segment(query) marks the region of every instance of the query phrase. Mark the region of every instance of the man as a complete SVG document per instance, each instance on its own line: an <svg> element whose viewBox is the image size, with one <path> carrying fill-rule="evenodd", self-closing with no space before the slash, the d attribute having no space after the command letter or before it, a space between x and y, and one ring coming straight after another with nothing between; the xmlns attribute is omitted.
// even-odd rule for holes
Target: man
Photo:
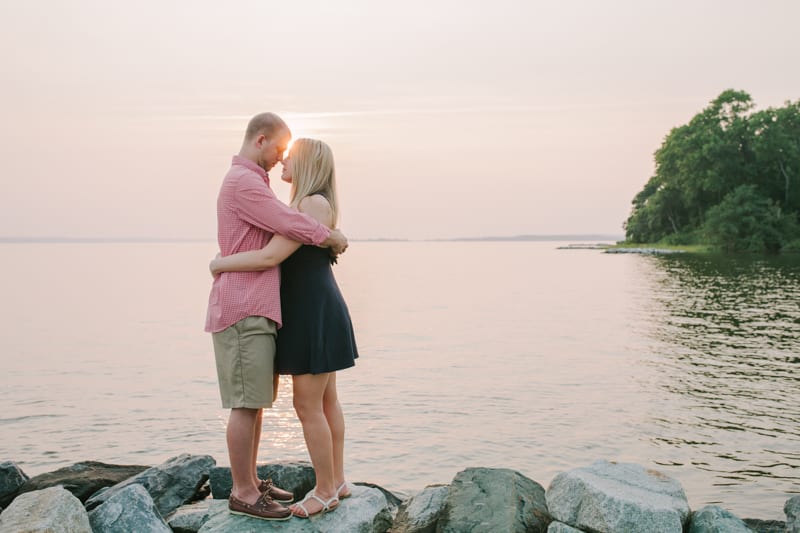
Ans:
<svg viewBox="0 0 800 533"><path fill-rule="evenodd" d="M284 520L291 517L291 511L278 502L291 503L293 494L257 478L256 466L263 408L272 406L275 347L275 337L281 322L280 291L280 270L276 267L258 272L228 272L214 279L209 301L206 330L212 333L219 384L223 407L231 409L226 435L233 483L229 503L230 512L270 520ZM291 139L290 130L283 120L273 113L263 113L253 117L248 126L239 155L233 157L232 165L223 182L217 202L219 248L223 256L264 247L273 234L280 234L299 242L327 247L337 254L347 249L347 239L337 230L330 230L309 216L299 213L280 202L269 187L268 171L282 159Z"/></svg>

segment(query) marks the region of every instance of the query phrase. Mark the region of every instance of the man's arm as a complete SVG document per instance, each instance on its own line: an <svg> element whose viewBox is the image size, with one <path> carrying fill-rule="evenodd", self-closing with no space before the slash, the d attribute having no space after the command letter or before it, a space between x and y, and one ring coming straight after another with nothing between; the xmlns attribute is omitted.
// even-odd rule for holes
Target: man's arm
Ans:
<svg viewBox="0 0 800 533"><path fill-rule="evenodd" d="M304 244L346 247L346 240L340 232L331 238L332 231L311 217L295 210L282 203L266 185L263 181L257 178L244 178L237 188L235 198L237 213L242 219L255 226L275 234L282 235L290 239Z"/></svg>
<svg viewBox="0 0 800 533"><path fill-rule="evenodd" d="M329 235L329 237L319 246L329 248L334 256L338 256L346 250L348 246L347 238L337 229L331 229Z"/></svg>
<svg viewBox="0 0 800 533"><path fill-rule="evenodd" d="M300 242L291 240L281 235L274 235L263 249L236 253L225 257L217 256L209 265L211 273L215 276L223 272L235 272L260 271L278 265L293 253L301 246ZM329 203L320 196L304 198L300 203L299 210L327 226L333 221L333 212Z"/></svg>

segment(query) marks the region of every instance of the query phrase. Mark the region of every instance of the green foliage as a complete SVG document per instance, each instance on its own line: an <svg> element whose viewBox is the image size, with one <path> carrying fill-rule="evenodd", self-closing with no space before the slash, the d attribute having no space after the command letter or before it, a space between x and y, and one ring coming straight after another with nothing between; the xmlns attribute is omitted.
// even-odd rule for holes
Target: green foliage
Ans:
<svg viewBox="0 0 800 533"><path fill-rule="evenodd" d="M755 112L751 97L743 91L726 90L687 124L673 129L655 154L656 172L634 198L631 215L624 225L628 242L663 242L677 244L699 244L703 239L712 238L730 250L774 250L800 236L795 216L800 210L800 102L787 102L784 107ZM748 223L739 220L734 229L730 214L737 211L747 214Z"/></svg>
<svg viewBox="0 0 800 533"><path fill-rule="evenodd" d="M705 225L705 230L711 243L719 246L726 252L739 251L753 252L770 251L775 252L781 248L782 242L781 228L782 224L781 209L769 199L759 194L755 185L742 185L730 193L717 205L708 209Z"/></svg>
<svg viewBox="0 0 800 533"><path fill-rule="evenodd" d="M798 238L785 244L781 249L781 253L800 253L800 238Z"/></svg>
<svg viewBox="0 0 800 533"><path fill-rule="evenodd" d="M707 241L703 238L703 233L699 231L694 232L683 232L670 234L664 237L661 242L668 245L682 246L687 245L691 246L692 245L702 244Z"/></svg>

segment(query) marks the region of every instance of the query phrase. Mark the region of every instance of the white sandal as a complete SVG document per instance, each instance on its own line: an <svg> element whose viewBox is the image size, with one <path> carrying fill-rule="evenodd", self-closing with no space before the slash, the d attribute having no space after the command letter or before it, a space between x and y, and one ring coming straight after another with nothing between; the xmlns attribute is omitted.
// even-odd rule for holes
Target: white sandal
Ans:
<svg viewBox="0 0 800 533"><path fill-rule="evenodd" d="M352 496L352 493L349 488L347 481L345 481L337 488L336 492L339 499L341 499L348 498ZM347 489L347 493L342 495L341 492L343 489Z"/></svg>
<svg viewBox="0 0 800 533"><path fill-rule="evenodd" d="M307 519L314 515L327 513L336 509L339 505L339 500L338 493L327 501L323 500L315 494L314 490L312 490L299 502L293 504L303 510L304 515L297 514L293 510L292 514L299 518ZM321 510L312 514L311 515L303 503L313 498L323 505ZM331 506L335 501L336 505Z"/></svg>

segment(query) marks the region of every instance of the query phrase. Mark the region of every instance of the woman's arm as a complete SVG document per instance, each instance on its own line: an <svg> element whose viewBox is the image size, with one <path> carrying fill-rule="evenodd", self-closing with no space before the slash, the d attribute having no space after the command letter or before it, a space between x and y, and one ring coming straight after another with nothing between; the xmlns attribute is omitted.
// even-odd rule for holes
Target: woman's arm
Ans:
<svg viewBox="0 0 800 533"><path fill-rule="evenodd" d="M223 272L262 271L279 264L297 250L302 244L279 235L274 235L267 245L261 249L241 252L224 257L219 256L210 262L209 267L213 276L215 276Z"/></svg>
<svg viewBox="0 0 800 533"><path fill-rule="evenodd" d="M303 244L276 234L263 249L241 252L224 257L217 256L209 265L212 275L217 276L220 272L243 271L261 271L279 264L297 250ZM333 220L331 206L323 196L315 195L303 199L298 206L300 211L309 215L328 227Z"/></svg>

